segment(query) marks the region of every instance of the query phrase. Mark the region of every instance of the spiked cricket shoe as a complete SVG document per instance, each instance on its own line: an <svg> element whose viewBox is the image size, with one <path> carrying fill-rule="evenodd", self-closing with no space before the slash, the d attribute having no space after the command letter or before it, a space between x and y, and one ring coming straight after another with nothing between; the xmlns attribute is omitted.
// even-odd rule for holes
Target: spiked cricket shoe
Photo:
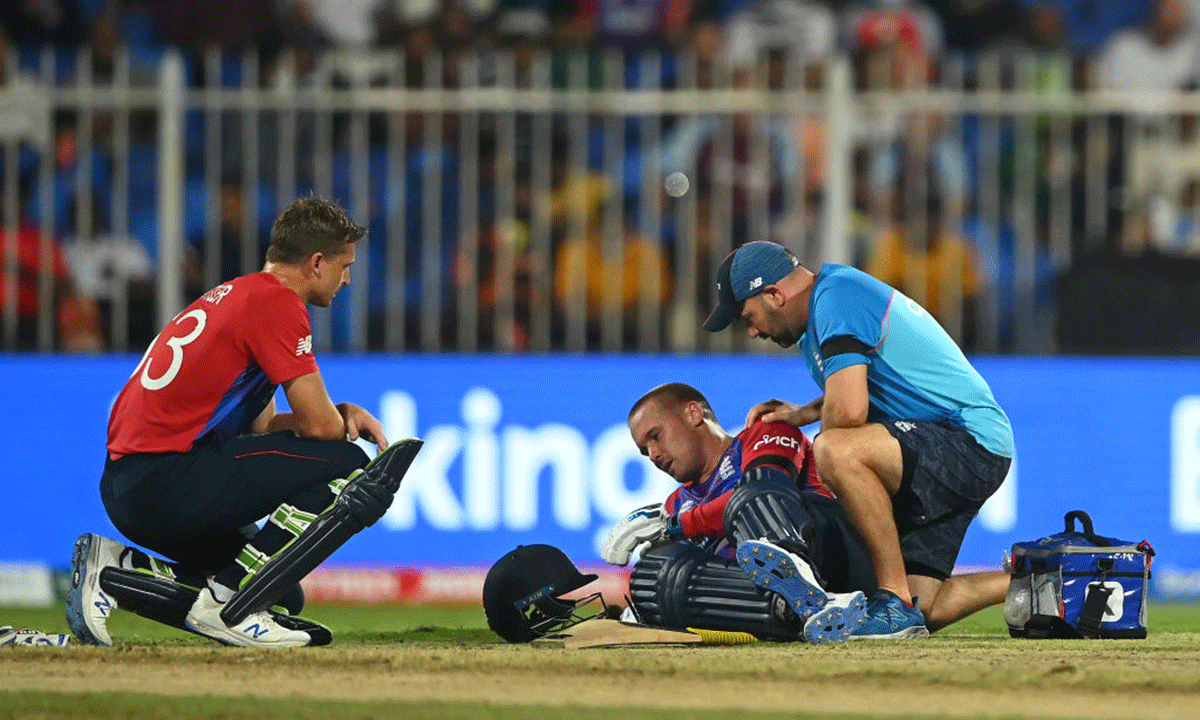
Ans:
<svg viewBox="0 0 1200 720"><path fill-rule="evenodd" d="M827 605L829 597L819 584L811 567L805 559L779 546L764 540L744 541L738 545L736 557L742 569L758 588L778 594L785 599L790 610L805 621Z"/></svg>
<svg viewBox="0 0 1200 720"><path fill-rule="evenodd" d="M122 544L95 534L87 533L80 536L76 541L72 558L71 585L67 595L66 618L71 631L81 642L94 645L111 646L112 642L106 622L117 605L116 599L107 594L100 586L100 571L106 567L119 567L120 556L127 548Z"/></svg>

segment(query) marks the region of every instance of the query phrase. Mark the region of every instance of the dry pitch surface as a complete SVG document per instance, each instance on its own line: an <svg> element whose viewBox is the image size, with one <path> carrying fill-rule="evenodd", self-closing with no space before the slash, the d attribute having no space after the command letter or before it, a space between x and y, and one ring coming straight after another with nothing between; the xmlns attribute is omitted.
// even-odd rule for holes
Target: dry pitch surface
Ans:
<svg viewBox="0 0 1200 720"><path fill-rule="evenodd" d="M1176 605L1158 611L1160 630L1144 641L1024 641L1008 639L997 611L988 611L925 642L876 642L831 646L763 643L736 647L671 646L581 650L546 649L495 643L477 610L313 608L308 614L335 627L335 645L325 648L266 651L223 648L131 618L114 619L115 648L6 648L0 651L0 717L309 717L337 717L656 718L779 717L1200 718L1200 610ZM0 610L0 624L20 624L21 612ZM43 631L64 629L25 610L26 620L43 620Z"/></svg>

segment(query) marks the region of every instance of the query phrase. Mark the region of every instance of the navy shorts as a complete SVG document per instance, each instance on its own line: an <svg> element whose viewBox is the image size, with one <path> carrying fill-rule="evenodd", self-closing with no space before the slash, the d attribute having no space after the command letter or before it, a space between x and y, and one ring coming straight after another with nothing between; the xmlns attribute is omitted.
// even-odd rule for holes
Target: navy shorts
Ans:
<svg viewBox="0 0 1200 720"><path fill-rule="evenodd" d="M284 501L299 505L308 493L324 498L331 480L345 477L368 462L368 456L352 442L305 440L287 431L204 441L190 452L135 454L107 461L100 485L102 501L115 527L128 539L171 560L206 570L217 570L232 560L258 528L253 523L274 511Z"/></svg>
<svg viewBox="0 0 1200 720"><path fill-rule="evenodd" d="M943 579L951 575L968 526L983 504L1002 485L1012 460L987 451L966 429L942 422L898 420L883 424L902 447L903 477L899 490L892 499L894 514L907 573Z"/></svg>

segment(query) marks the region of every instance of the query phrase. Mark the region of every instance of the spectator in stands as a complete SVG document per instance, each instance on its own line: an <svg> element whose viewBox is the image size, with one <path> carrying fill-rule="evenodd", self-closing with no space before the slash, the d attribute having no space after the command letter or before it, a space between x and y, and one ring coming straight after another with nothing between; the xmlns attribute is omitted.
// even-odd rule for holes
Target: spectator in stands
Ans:
<svg viewBox="0 0 1200 720"><path fill-rule="evenodd" d="M513 82L516 87L527 88L531 86L533 68L540 49L548 41L549 19L546 13L538 8L512 8L500 10L495 20L495 30L496 46L510 54L513 68ZM480 80L485 84L495 81L497 68L490 68L482 73L486 76Z"/></svg>
<svg viewBox="0 0 1200 720"><path fill-rule="evenodd" d="M779 51L801 63L822 62L832 54L836 47L838 29L836 17L827 3L820 0L757 0L741 7L730 19L727 26L730 62L735 66L754 65L763 51Z"/></svg>
<svg viewBox="0 0 1200 720"><path fill-rule="evenodd" d="M1200 179L1193 178L1188 180L1182 190L1178 210L1166 219L1174 221L1173 233L1165 233L1163 239L1157 244L1157 248L1164 253L1195 257L1200 255Z"/></svg>
<svg viewBox="0 0 1200 720"><path fill-rule="evenodd" d="M935 13L944 29L945 42L947 50L979 51L1007 42L1023 24L1023 12L1019 0L924 0L926 5Z"/></svg>
<svg viewBox="0 0 1200 720"><path fill-rule="evenodd" d="M247 52L257 53L261 57L272 58L279 48L278 23L273 0L172 0L158 4L158 20L164 39L168 44L181 48L192 62L195 76L203 79L206 85L222 84L224 78L205 78L204 54L210 46L218 48L226 58L239 59ZM246 79L247 84L256 84L254 79Z"/></svg>
<svg viewBox="0 0 1200 720"><path fill-rule="evenodd" d="M451 270L452 289L447 299L447 318L459 318L469 309L462 306L463 289L475 290L474 307L477 328L476 347L485 349L523 351L529 349L529 325L532 299L531 274L535 260L530 237L534 208L530 161L529 157L517 158L512 172L504 173L506 163L498 162L502 149L498 147L495 133L487 129L478 139L479 220L475 228L467 228L455 242L453 266ZM445 322L446 335L443 339L448 346L465 350L458 343L461 320ZM499 197L509 182L512 194L501 202ZM507 308L502 306L512 298L512 318L506 318ZM548 268L548 257L535 259L544 268ZM511 321L509 326L497 324Z"/></svg>
<svg viewBox="0 0 1200 720"><path fill-rule="evenodd" d="M621 202L621 194L613 191L611 183L599 175L588 173L573 173L557 184L551 202L551 219L555 226L555 255L553 267L553 295L560 318L568 316L582 304L587 320L587 344L590 349L600 349L606 314L615 307L622 325L622 346L627 349L637 347L637 323L639 307L644 303L656 308L662 308L671 296L672 281L667 254L655 240L641 236L628 222L630 213L626 213L626 225L616 228L616 253L608 235L606 208L608 203ZM653 280L649 283L643 281L647 274Z"/></svg>
<svg viewBox="0 0 1200 720"><path fill-rule="evenodd" d="M8 148L12 142L27 143L35 149L43 149L49 145L51 129L45 121L46 105L47 100L36 78L9 64L14 48L4 27L0 24L0 147Z"/></svg>
<svg viewBox="0 0 1200 720"><path fill-rule="evenodd" d="M0 4L0 27L4 27L15 43L39 47L47 44L74 49L83 44L87 34L88 14L80 0L6 0Z"/></svg>
<svg viewBox="0 0 1200 720"><path fill-rule="evenodd" d="M99 320L100 316L95 302L76 293L70 278L61 248L57 240L52 238L48 247L49 257L44 253L42 231L30 217L19 215L15 222L10 222L7 213L10 204L4 196L5 188L0 184L0 314L14 302L17 319L16 338L4 338L5 345L11 342L18 350L35 350L43 347L38 321L42 316L43 282L48 278L51 285L48 325L51 329L50 348L73 352L96 352L104 349L105 343ZM7 251L10 226L15 226L17 254L15 279L8 277L8 264L4 256ZM30 183L23 180L19 185L18 207L26 207ZM11 280L18 291L14 299L5 295Z"/></svg>
<svg viewBox="0 0 1200 720"><path fill-rule="evenodd" d="M1193 118L1181 119L1156 113L1155 98L1167 92L1195 86L1200 65L1200 40L1189 18L1183 0L1154 0L1150 17L1143 27L1124 30L1116 34L1098 57L1096 63L1100 88L1132 93L1149 93L1139 104L1147 113L1125 118L1125 192L1128 214L1121 243L1125 252L1139 253L1145 247L1169 247L1176 244L1176 218L1188 179L1200 178L1200 158Z"/></svg>
<svg viewBox="0 0 1200 720"><path fill-rule="evenodd" d="M80 296L96 303L100 314L102 327L113 328L115 313L121 311L127 313L122 321L128 329L128 337L122 339L130 348L142 348L150 342L158 331L154 314L155 290L154 264L145 247L130 235L112 232L107 206L94 197L90 201L90 228L76 232L77 220L80 214L78 204L68 216L71 235L64 240L62 247L70 277Z"/></svg>
<svg viewBox="0 0 1200 720"><path fill-rule="evenodd" d="M245 202L246 196L245 180L239 173L230 171L221 178L218 198L219 208L218 247L211 248L203 235L187 238L195 251L198 265L204 272L200 277L189 271L198 285L189 288L188 297L195 297L207 287L257 270L266 249L268 238L259 227L247 227ZM208 275L215 269L218 275L214 278ZM253 233L248 242L246 236L247 232Z"/></svg>
<svg viewBox="0 0 1200 720"><path fill-rule="evenodd" d="M924 5L906 0L873 0L851 4L843 12L841 23L850 51L867 62L859 69L866 72L859 84L874 89L888 88L899 89L917 86L927 81L932 59L940 53L943 46L942 29L937 17Z"/></svg>
<svg viewBox="0 0 1200 720"><path fill-rule="evenodd" d="M773 91L793 91L799 83L812 92L821 89L828 60L837 48L837 19L827 3L816 0L759 0L734 13L729 22L729 57L735 73L764 71L766 86ZM824 113L810 107L791 116L786 126L793 137L791 146L796 154L797 178L784 181L802 183L799 195L801 202L795 206L785 203L768 239L795 246L797 238L809 232L815 224L813 214L824 188L826 127Z"/></svg>
<svg viewBox="0 0 1200 720"><path fill-rule="evenodd" d="M1149 15L1152 0L1020 0L1026 11L1030 13L1032 35L1035 41L1045 47L1065 47L1074 52L1090 55L1102 49L1112 36L1122 29L1142 24Z"/></svg>
<svg viewBox="0 0 1200 720"><path fill-rule="evenodd" d="M1130 91L1165 91L1178 90L1197 79L1197 72L1200 68L1200 44L1182 0L1154 0L1150 16L1142 27L1130 28L1117 32L1096 59L1100 87L1113 90Z"/></svg>
<svg viewBox="0 0 1200 720"><path fill-rule="evenodd" d="M598 39L602 45L632 52L655 48L677 47L682 44L682 38L686 35L691 3L674 0L610 0L606 2L596 3L596 16Z"/></svg>
<svg viewBox="0 0 1200 720"><path fill-rule="evenodd" d="M315 65L316 55L335 46L337 41L326 25L324 16L318 16L314 0L285 0L282 5L279 18L280 41L285 48L305 57L304 61L297 60L297 73L309 72ZM338 2L343 17L353 17L353 12L343 6L347 3ZM365 34L362 41L352 43L359 46L365 45L367 38ZM329 3L319 3L318 7L328 10Z"/></svg>
<svg viewBox="0 0 1200 720"><path fill-rule="evenodd" d="M974 349L975 340L975 316L980 280L973 252L965 240L946 223L942 202L937 194L928 194L924 204L924 212L913 214L906 211L906 206L920 203L919 199L907 198L896 207L894 223L883 232L866 267L868 273L900 290L927 309L955 337L961 339L960 345L966 350Z"/></svg>
<svg viewBox="0 0 1200 720"><path fill-rule="evenodd" d="M398 3L384 3L379 0L282 0L281 4L285 20L284 27L295 24L309 28L305 33L320 37L322 44L327 43L343 47L360 48L368 46L373 40L375 16L382 8ZM416 5L422 4L414 1L405 4Z"/></svg>
<svg viewBox="0 0 1200 720"><path fill-rule="evenodd" d="M886 110L873 112L856 121L857 139L867 145L866 176L872 218L889 218L902 201L894 194L908 173L923 179L930 185L922 192L935 193L947 204L951 216L960 216L966 201L968 177L965 154L961 141L955 137L946 118L936 113L904 114ZM846 20L860 85L864 89L902 91L928 87L935 78L935 58L941 47L940 30L936 18L928 10L913 4L884 1L868 7L847 11Z"/></svg>
<svg viewBox="0 0 1200 720"><path fill-rule="evenodd" d="M789 118L739 112L731 115L691 115L673 129L663 142L661 166L664 177L678 171L711 188L715 198L729 198L735 237L767 237L767 227L751 227L756 196L763 199L770 215L778 217L784 207L785 187L798 181L800 152ZM747 89L754 81L749 68L741 68L734 76L734 84ZM758 152L759 143L765 145L766 152Z"/></svg>

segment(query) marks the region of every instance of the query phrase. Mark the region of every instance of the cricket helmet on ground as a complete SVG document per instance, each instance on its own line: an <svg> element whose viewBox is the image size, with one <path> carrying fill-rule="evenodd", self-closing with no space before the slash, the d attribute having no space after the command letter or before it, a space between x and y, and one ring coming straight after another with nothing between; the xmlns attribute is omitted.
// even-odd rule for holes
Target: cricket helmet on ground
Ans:
<svg viewBox="0 0 1200 720"><path fill-rule="evenodd" d="M488 572L483 587L483 603L489 627L502 638L513 643L529 642L548 633L568 627L589 618L579 614L580 609L598 599L603 611L603 601L598 592L577 600L560 597L583 587L597 579L597 574L582 574L562 551L548 544L520 545L502 557Z"/></svg>

